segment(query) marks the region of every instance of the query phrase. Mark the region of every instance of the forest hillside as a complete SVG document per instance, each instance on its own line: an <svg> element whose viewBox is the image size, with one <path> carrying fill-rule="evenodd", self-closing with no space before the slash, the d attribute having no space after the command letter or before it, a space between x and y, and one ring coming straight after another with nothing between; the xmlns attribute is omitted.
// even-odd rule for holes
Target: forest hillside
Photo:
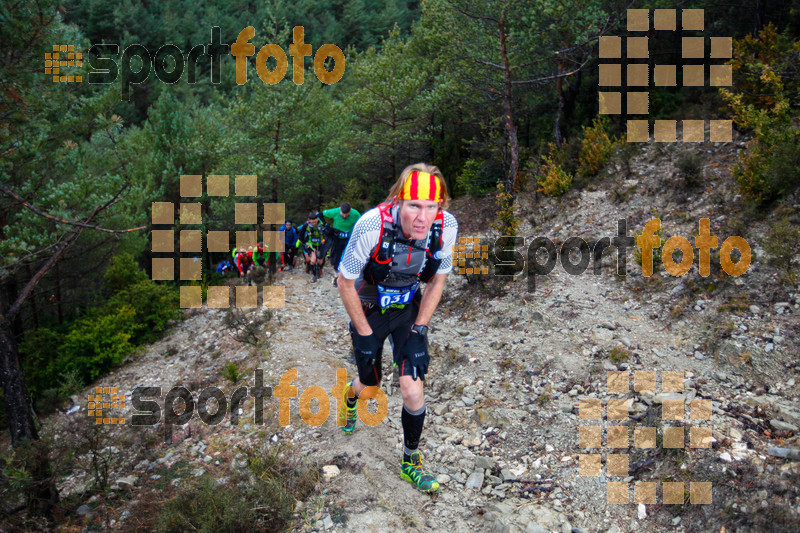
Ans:
<svg viewBox="0 0 800 533"><path fill-rule="evenodd" d="M798 146L800 19L792 4L677 2L426 0L329 0L318 2L74 2L3 5L0 26L0 435L0 528L9 530L230 531L524 531L528 532L797 531L800 520L800 423L799 351L800 157ZM398 375L384 357L381 401L371 400L351 436L336 426L337 387L357 374L345 309L329 261L318 276L274 251L290 220L301 227L311 213L338 209L345 201L361 214L382 202L404 168L421 160L440 168L459 230L443 295L430 323L425 427L419 446L440 490L427 495L399 477L404 447ZM252 239L266 243L256 269L240 277L237 263Z"/></svg>

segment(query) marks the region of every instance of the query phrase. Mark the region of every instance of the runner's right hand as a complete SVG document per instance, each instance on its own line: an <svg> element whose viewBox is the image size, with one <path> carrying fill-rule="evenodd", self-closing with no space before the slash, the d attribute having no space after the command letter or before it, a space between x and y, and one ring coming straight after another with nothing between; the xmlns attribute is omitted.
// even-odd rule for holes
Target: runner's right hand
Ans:
<svg viewBox="0 0 800 533"><path fill-rule="evenodd" d="M374 365L379 350L382 344L374 333L364 336L360 335L356 330L351 331L356 361L364 361L368 365Z"/></svg>

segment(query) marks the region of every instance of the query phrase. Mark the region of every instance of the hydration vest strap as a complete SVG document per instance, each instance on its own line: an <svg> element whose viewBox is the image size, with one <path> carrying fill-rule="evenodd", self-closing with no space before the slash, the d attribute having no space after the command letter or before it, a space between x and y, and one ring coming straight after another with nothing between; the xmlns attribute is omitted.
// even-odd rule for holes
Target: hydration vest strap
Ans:
<svg viewBox="0 0 800 533"><path fill-rule="evenodd" d="M390 265L394 252L394 242L396 238L396 230L392 213L393 204L383 203L378 206L381 219L380 232L378 244L371 254L370 263L381 265L383 269ZM416 245L413 240L409 242L408 247L425 251L420 271L417 274L417 278L428 282L440 263L441 259L435 259L433 255L443 247L443 229L444 213L440 210L434 221L423 249ZM379 279L375 278L377 272L371 271L368 263L366 271L371 273L364 277L369 283L380 282L386 274L378 274Z"/></svg>
<svg viewBox="0 0 800 533"><path fill-rule="evenodd" d="M380 264L387 264L391 261L393 252L394 231L393 224L393 218L391 212L392 204L382 203L378 207L381 218L380 232L378 245L373 252L372 259Z"/></svg>

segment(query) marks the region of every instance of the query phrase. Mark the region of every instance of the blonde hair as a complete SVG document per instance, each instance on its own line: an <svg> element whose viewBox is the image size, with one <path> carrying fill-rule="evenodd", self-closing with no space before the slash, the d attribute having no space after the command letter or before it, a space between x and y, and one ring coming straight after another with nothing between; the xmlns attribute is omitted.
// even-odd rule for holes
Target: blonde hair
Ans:
<svg viewBox="0 0 800 533"><path fill-rule="evenodd" d="M424 163L417 163L408 166L402 171L398 179L391 188L385 202L388 203L394 203L396 197L400 195L407 179L414 171L425 172L434 175L439 178L441 189L441 196L440 209L446 209L449 204L449 198L445 181L441 172L437 166L431 165Z"/></svg>

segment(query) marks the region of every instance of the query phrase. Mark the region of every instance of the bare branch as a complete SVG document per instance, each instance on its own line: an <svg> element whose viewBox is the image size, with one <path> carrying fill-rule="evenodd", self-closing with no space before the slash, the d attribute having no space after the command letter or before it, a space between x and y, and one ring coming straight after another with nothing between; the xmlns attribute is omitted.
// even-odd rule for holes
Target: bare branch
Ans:
<svg viewBox="0 0 800 533"><path fill-rule="evenodd" d="M145 229L149 226L143 226L121 230L116 230L99 227L80 222L72 221L57 217L44 212L38 209L15 192L0 185L0 191L18 202L38 215L56 222L87 229L92 229L98 231L109 233L127 233ZM108 203L102 206L102 210L112 205L127 186L127 184L116 193L116 194Z"/></svg>
<svg viewBox="0 0 800 533"><path fill-rule="evenodd" d="M485 16L473 14L468 12L462 8L456 7L457 11L469 18L477 20L483 20L493 22L496 24L498 24L500 20L495 17Z"/></svg>
<svg viewBox="0 0 800 533"><path fill-rule="evenodd" d="M473 58L475 62L488 66L490 66L500 70L504 70L502 66L494 63L482 60L477 58Z"/></svg>
<svg viewBox="0 0 800 533"><path fill-rule="evenodd" d="M589 57L581 63L578 67L573 70L569 72L543 77L526 80L513 80L511 85L528 84L541 83L555 79L567 77L577 73L579 71L588 63L591 58Z"/></svg>
<svg viewBox="0 0 800 533"><path fill-rule="evenodd" d="M41 279L58 261L68 248L79 236L83 229L102 229L88 224L93 220L96 215L114 204L122 193L127 187L127 183L108 201L104 204L96 207L87 217L83 223L77 223L65 221L64 222L75 226L74 231L70 232L61 246L28 282L23 289L16 300L11 306L6 314L5 319L10 321L20 310L23 304ZM145 229L146 225L142 227L126 230L104 230L111 233L135 231L139 229ZM12 191L8 191L0 185L0 191L6 193L11 192L15 195ZM52 218L58 221L62 221L55 217L49 216L46 218ZM27 208L34 209L29 204L25 204ZM36 214L46 215L40 212Z"/></svg>

